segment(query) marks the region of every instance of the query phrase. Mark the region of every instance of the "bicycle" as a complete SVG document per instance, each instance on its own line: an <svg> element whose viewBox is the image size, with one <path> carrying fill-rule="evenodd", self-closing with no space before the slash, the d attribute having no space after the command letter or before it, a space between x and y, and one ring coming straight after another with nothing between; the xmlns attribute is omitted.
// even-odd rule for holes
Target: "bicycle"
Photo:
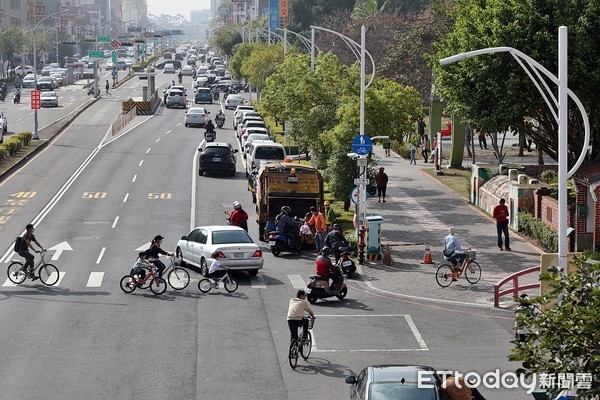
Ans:
<svg viewBox="0 0 600 400"><path fill-rule="evenodd" d="M167 277L167 281L172 288L176 290L183 290L188 286L190 281L190 277L189 273L186 269L177 266L178 262L175 262L175 257L171 255L170 259L170 263L163 272L163 276L168 271ZM150 271L150 267L145 267L145 266L141 268L146 271L147 275ZM144 286L140 286L141 288L146 289L149 287L150 282L144 284Z"/></svg>
<svg viewBox="0 0 600 400"><path fill-rule="evenodd" d="M8 266L7 273L10 281L16 284L20 284L28 278L34 280L39 278L44 285L51 286L55 285L59 279L59 270L52 264L46 263L44 256L46 250L38 252L40 253L40 259L34 266L34 267L27 271L23 270L24 263L20 261L14 261ZM37 276L36 273L36 267L37 269Z"/></svg>
<svg viewBox="0 0 600 400"><path fill-rule="evenodd" d="M213 288L217 289L219 287L219 283L223 283L224 288L229 292L234 292L238 289L238 284L237 280L230 275L228 269L230 268L221 265L225 270L225 274L218 279L208 278L201 279L198 283L198 289L203 293L207 293Z"/></svg>
<svg viewBox="0 0 600 400"><path fill-rule="evenodd" d="M121 289L126 293L132 293L137 287L144 289L149 287L152 292L156 295L159 295L165 292L167 287L166 281L162 278L157 276L157 271L156 267L154 267L149 269L149 272L142 278L138 275L130 276L132 275L126 275L121 279L120 284ZM145 283L149 281L148 285Z"/></svg>
<svg viewBox="0 0 600 400"><path fill-rule="evenodd" d="M301 356L304 360L308 359L311 353L312 349L312 335L310 331L313 329L315 319L313 318L303 317L303 320L308 318L308 326L307 339L302 339L304 334L303 329L303 325L299 328L298 333L298 339L291 339L290 344L288 356L288 360L290 365L292 369L296 368L299 356Z"/></svg>
<svg viewBox="0 0 600 400"><path fill-rule="evenodd" d="M464 273L466 279L469 283L474 284L480 280L481 276L481 266L475 261L476 257L476 251L472 250L466 250L466 257L461 269L457 273L455 268L448 264L443 264L439 266L436 272L436 282L442 287L449 287L453 281L457 281L459 276ZM456 274L456 278L452 277Z"/></svg>

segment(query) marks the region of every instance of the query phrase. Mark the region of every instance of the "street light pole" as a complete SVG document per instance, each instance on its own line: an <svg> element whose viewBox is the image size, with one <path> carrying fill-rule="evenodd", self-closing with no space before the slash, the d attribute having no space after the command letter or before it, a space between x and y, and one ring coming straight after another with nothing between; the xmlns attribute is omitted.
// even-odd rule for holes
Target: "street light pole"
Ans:
<svg viewBox="0 0 600 400"><path fill-rule="evenodd" d="M590 141L590 128L588 116L579 98L567 86L567 64L568 60L567 41L567 27L561 26L558 30L558 78L535 60L523 53L511 47L501 47L481 49L444 58L439 61L442 66L475 56L500 52L507 52L511 54L530 78L544 99L558 124L558 193L558 266L560 270L566 272L567 264L567 242L568 234L567 211L568 207L567 188L567 181L577 170L584 161ZM581 154L572 169L568 171L568 153L567 149L568 143L568 99L569 95L580 111L584 125L584 132L585 136ZM549 80L558 86L558 97L556 97L539 74L539 72L543 73Z"/></svg>

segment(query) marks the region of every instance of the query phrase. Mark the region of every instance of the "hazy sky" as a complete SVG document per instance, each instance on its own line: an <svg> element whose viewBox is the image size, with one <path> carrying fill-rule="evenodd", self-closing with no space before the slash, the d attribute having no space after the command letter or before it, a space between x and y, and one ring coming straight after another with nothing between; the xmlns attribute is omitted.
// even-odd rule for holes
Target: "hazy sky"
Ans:
<svg viewBox="0 0 600 400"><path fill-rule="evenodd" d="M191 10L197 10L210 9L210 0L147 0L148 10L149 14L159 15L163 14L174 15L180 14L184 17L189 20Z"/></svg>

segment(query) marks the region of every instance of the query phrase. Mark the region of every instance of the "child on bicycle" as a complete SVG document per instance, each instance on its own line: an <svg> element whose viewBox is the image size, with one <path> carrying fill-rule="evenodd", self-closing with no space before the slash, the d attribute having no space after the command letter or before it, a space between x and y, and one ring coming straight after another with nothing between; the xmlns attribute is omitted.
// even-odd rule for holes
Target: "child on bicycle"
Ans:
<svg viewBox="0 0 600 400"><path fill-rule="evenodd" d="M138 257L135 262L130 272L130 275L134 280L136 275L138 276L137 282L142 282L145 280L146 272L142 267L150 267L153 265L146 260L146 255L144 251L138 253Z"/></svg>
<svg viewBox="0 0 600 400"><path fill-rule="evenodd" d="M222 278L225 274L226 272L225 270L229 268L223 265L222 265L218 259L214 259L209 268L209 273L207 277L213 280L215 285L215 288L218 284L218 279Z"/></svg>

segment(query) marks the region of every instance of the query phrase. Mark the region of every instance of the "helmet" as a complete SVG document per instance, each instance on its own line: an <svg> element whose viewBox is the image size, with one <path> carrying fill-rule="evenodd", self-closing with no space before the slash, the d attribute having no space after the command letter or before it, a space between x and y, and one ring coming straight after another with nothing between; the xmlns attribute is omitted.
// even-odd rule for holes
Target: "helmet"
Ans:
<svg viewBox="0 0 600 400"><path fill-rule="evenodd" d="M340 228L339 224L335 223L334 225L333 223L332 229L339 230L340 230Z"/></svg>
<svg viewBox="0 0 600 400"><path fill-rule="evenodd" d="M234 209L241 209L242 207L241 203L239 201L235 201L233 204Z"/></svg>
<svg viewBox="0 0 600 400"><path fill-rule="evenodd" d="M291 211L290 207L286 206L283 206L281 209L282 212L289 213Z"/></svg>
<svg viewBox="0 0 600 400"><path fill-rule="evenodd" d="M324 203L325 206L329 206L331 204L329 200L326 200Z"/></svg>
<svg viewBox="0 0 600 400"><path fill-rule="evenodd" d="M321 250L321 254L325 256L329 256L327 255L331 254L331 250L328 246L324 246Z"/></svg>

